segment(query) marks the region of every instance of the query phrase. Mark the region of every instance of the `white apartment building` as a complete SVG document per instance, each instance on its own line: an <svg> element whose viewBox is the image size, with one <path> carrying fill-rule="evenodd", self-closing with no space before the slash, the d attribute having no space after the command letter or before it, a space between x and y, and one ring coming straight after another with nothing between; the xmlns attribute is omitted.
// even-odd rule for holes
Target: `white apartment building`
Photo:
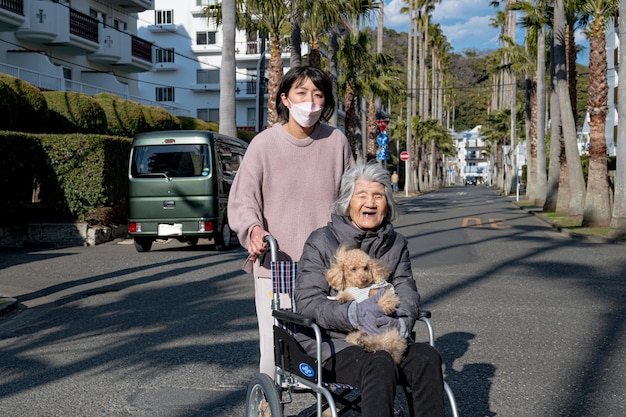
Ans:
<svg viewBox="0 0 626 417"><path fill-rule="evenodd" d="M189 110L190 116L209 121L219 122L220 71L223 36L215 21L202 16L202 9L210 4L214 4L220 0L154 0L154 10L141 11L138 15L138 35L154 44L155 60L153 70L139 74L141 96L145 98ZM267 85L265 70L270 53L264 54L265 41L256 33L237 31L235 40L236 78L236 124L239 129L255 130L266 125ZM282 54L285 71L289 66L289 51L285 49ZM308 53L307 45L302 45L303 54ZM262 111L259 119L259 105Z"/></svg>
<svg viewBox="0 0 626 417"><path fill-rule="evenodd" d="M222 37L221 29L212 21L202 16L202 8L219 0L194 0L186 1L164 0L1 0L0 5L0 71L24 80L43 89L80 92L92 95L103 92L115 94L123 98L144 104L161 106L172 114L196 117L209 121L219 122L219 102ZM266 42L256 34L239 31L236 36L236 123L239 128L254 130L265 125L267 104L265 68L269 55L262 54ZM282 55L286 71L289 65L289 52L286 48ZM303 54L308 53L308 47L303 44ZM261 116L258 123L259 107Z"/></svg>
<svg viewBox="0 0 626 417"><path fill-rule="evenodd" d="M0 72L20 78L43 89L81 92L92 95L102 92L113 93L123 98L154 106L156 102L141 97L137 74L153 70L153 44L137 35L137 13L153 8L153 0L115 0L111 1L85 0L1 0L0 5ZM168 111L178 115L184 114L184 109L169 105L174 103L163 103Z"/></svg>

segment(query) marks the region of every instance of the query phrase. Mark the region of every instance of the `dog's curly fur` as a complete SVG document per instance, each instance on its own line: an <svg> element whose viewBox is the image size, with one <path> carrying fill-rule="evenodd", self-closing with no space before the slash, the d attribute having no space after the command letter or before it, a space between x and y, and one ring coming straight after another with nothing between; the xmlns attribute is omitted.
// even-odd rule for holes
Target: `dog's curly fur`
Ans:
<svg viewBox="0 0 626 417"><path fill-rule="evenodd" d="M345 290L352 287L363 288L386 281L390 273L386 265L381 261L371 257L361 249L348 249L342 245L337 251L334 261L326 273L326 278L330 286L338 291L337 302L344 303L354 300L354 296ZM379 335L370 335L362 331L354 331L348 334L346 338L347 342L360 346L365 350L371 352L382 350L388 351L396 363L400 363L407 346L407 342L396 328ZM383 289L385 293L376 301L387 315L392 314L400 304L399 297L392 291ZM381 289L369 291L371 296Z"/></svg>

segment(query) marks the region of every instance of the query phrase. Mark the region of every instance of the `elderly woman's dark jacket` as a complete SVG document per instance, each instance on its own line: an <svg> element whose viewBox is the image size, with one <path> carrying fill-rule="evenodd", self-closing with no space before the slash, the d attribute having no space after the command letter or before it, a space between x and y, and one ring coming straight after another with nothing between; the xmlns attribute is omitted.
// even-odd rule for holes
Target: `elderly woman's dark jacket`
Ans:
<svg viewBox="0 0 626 417"><path fill-rule="evenodd" d="M329 268L335 254L340 245L345 245L349 248L359 248L373 257L384 261L392 272L388 280L394 287L401 301L399 312L400 319L404 320L410 332L418 316L420 298L413 278L406 238L395 232L392 224L385 219L377 231L363 231L355 227L347 216L332 215L331 221L327 226L314 231L306 241L299 265L295 288L296 310L303 315L316 319L317 324L323 328L324 340L322 358L324 362L333 354L351 345L344 341L346 334L354 329L348 318L348 308L350 303L340 304L333 300L329 300L327 296L336 295L337 291L330 288L325 278L325 273ZM300 327L295 337L310 355L315 352L315 341L312 333Z"/></svg>

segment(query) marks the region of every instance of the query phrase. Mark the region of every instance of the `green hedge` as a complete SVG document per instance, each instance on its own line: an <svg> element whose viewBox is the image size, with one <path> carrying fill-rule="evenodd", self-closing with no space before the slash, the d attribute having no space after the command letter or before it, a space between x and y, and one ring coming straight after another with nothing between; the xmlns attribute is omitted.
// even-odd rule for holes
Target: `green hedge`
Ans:
<svg viewBox="0 0 626 417"><path fill-rule="evenodd" d="M0 155L12 155L11 158L0 157L0 169L7 174L2 180L2 189L8 191L5 196L5 203L0 210L0 221L5 225L15 225L30 221L64 221L83 220L91 212L100 207L113 207L125 204L127 191L127 164L131 143L130 138L80 134L62 135L32 134L9 132L0 132Z"/></svg>
<svg viewBox="0 0 626 417"><path fill-rule="evenodd" d="M31 84L12 76L0 73L0 115L0 130L6 130L32 132L41 132L45 131L48 121L48 110L47 103L41 91L36 87Z"/></svg>
<svg viewBox="0 0 626 417"><path fill-rule="evenodd" d="M98 102L92 97L85 94L76 92L50 91L42 93L49 107L50 116L50 120L48 132L61 133L83 133L106 134L108 130L106 114Z"/></svg>

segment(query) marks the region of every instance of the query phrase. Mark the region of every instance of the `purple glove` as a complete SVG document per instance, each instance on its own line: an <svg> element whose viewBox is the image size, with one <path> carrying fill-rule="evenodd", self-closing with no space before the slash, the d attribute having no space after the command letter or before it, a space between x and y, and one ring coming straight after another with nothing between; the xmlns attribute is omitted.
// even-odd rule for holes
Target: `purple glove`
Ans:
<svg viewBox="0 0 626 417"><path fill-rule="evenodd" d="M380 332L376 323L376 319L386 316L384 312L377 302L384 292L380 291L374 295L361 302L352 302L348 309L348 317L353 327L369 334L379 334Z"/></svg>
<svg viewBox="0 0 626 417"><path fill-rule="evenodd" d="M380 317L375 320L376 329L375 332L372 332L373 335L381 334L393 328L396 328L402 336L402 337L407 338L409 334L407 330L405 322L401 319L384 316L385 317Z"/></svg>

